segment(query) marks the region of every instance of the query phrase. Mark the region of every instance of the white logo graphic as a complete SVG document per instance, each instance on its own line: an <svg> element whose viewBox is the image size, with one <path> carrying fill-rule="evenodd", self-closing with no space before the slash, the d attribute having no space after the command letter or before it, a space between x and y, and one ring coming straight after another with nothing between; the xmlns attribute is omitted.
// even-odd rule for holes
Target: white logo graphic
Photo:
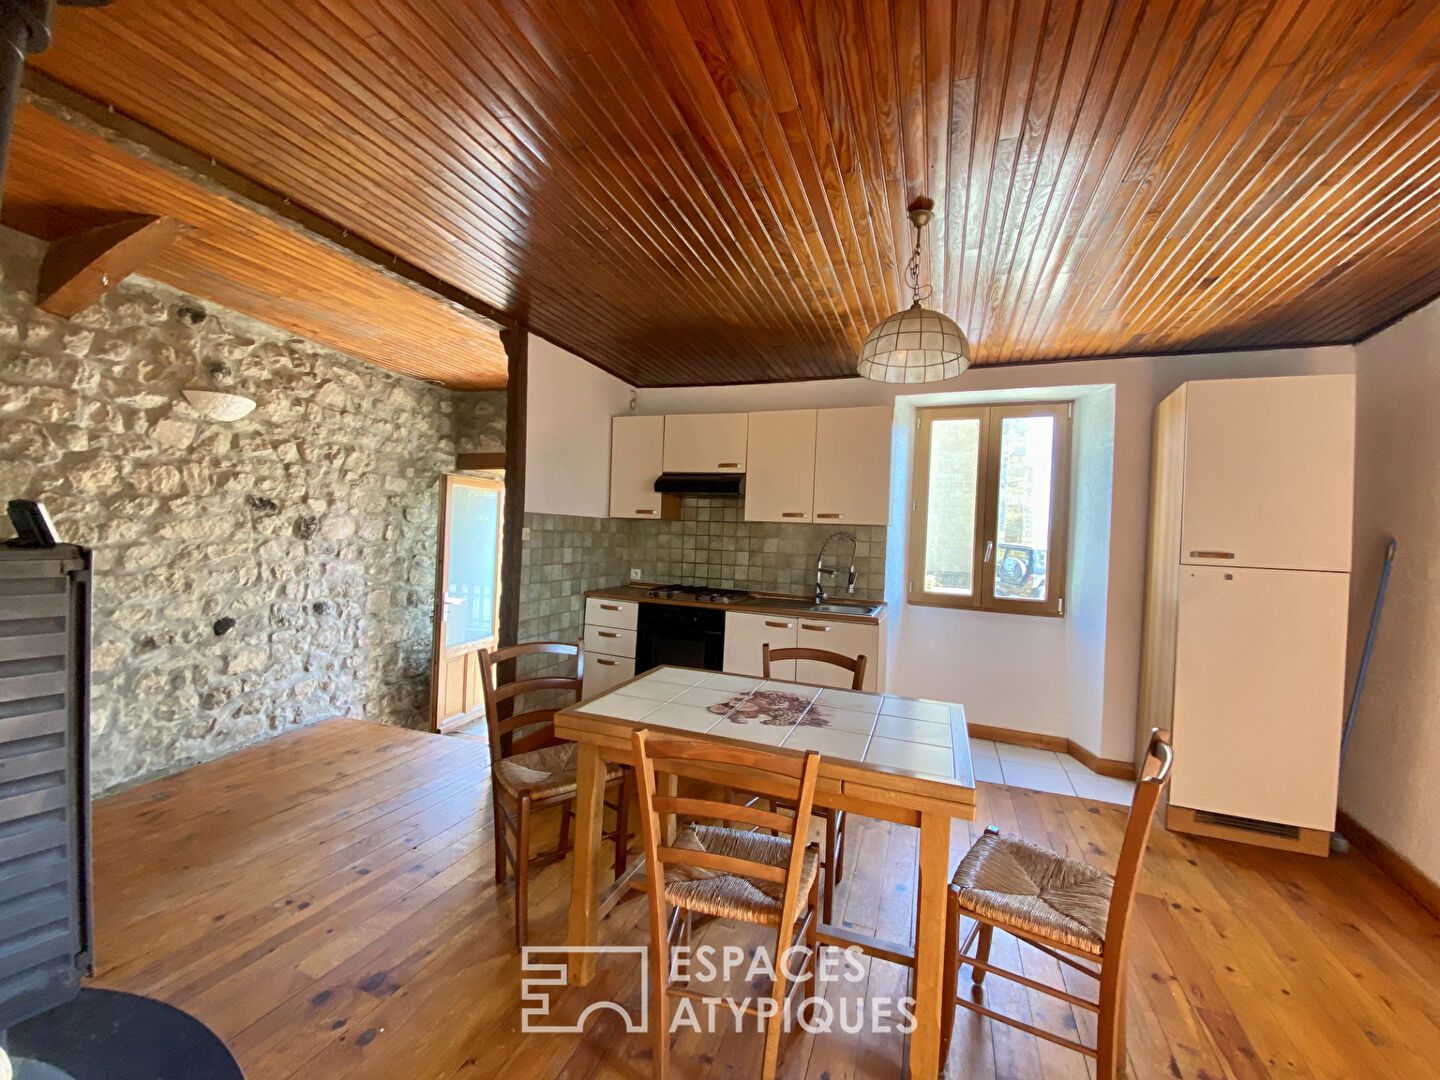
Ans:
<svg viewBox="0 0 1440 1080"><path fill-rule="evenodd" d="M624 1019L627 1033L643 1033L648 1031L648 946L614 946L525 946L522 952L521 1008L521 1031L527 1033L582 1033L590 1014L609 1009ZM622 1003L606 1000L592 1002L571 1024L545 1024L551 1012L551 996L546 987L565 987L568 983L569 959L542 963L539 956L566 957L582 954L627 955L634 957L638 968L640 988L638 1018Z"/></svg>

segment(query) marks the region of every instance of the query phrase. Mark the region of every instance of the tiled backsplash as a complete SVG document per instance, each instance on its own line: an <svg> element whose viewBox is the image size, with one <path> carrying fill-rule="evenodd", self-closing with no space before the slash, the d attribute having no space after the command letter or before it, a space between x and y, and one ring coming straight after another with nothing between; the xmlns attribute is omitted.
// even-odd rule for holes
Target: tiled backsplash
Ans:
<svg viewBox="0 0 1440 1080"><path fill-rule="evenodd" d="M832 525L745 522L740 498L685 497L680 521L633 521L630 553L646 580L808 595L814 588L816 558L826 537L838 530ZM883 600L886 528L882 526L852 526L842 530L855 536L856 599ZM825 565L841 567L839 578L824 580L827 591L837 595L845 593L845 575L851 554L848 540L831 543Z"/></svg>
<svg viewBox="0 0 1440 1080"><path fill-rule="evenodd" d="M531 534L523 550L519 640L576 640L583 631L585 591L628 583L631 569L638 569L644 582L679 583L807 595L813 590L816 557L825 538L837 530L829 525L744 522L741 499L685 496L680 521L654 521L526 513L525 523ZM844 530L857 536L855 599L883 600L886 527L854 526ZM827 565L839 565L838 579L826 578L826 590L837 596L845 596L845 574L850 558L850 543L836 541L827 555Z"/></svg>

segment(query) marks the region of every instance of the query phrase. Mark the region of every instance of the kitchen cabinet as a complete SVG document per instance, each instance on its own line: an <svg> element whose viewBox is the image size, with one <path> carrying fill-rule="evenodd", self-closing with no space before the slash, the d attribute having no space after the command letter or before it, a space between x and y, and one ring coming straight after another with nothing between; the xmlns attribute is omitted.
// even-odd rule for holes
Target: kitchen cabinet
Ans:
<svg viewBox="0 0 1440 1080"><path fill-rule="evenodd" d="M802 617L798 619L796 643L799 647L828 651L851 657L866 655L867 663L862 689L873 693L882 690L881 678L885 663L882 627L876 624L852 621ZM804 660L797 662L796 681L806 684L850 688L853 677L851 673L835 666L816 661Z"/></svg>
<svg viewBox="0 0 1440 1080"><path fill-rule="evenodd" d="M744 473L746 468L748 413L720 413L716 414L671 415L664 417L663 454L663 470L668 473Z"/></svg>
<svg viewBox="0 0 1440 1080"><path fill-rule="evenodd" d="M815 429L813 493L813 520L818 523L833 522L842 527L853 525L885 525L889 519L890 455L894 411L888 406L818 410Z"/></svg>
<svg viewBox="0 0 1440 1080"><path fill-rule="evenodd" d="M621 416L612 418L610 489L610 516L679 519L679 499L673 496L664 496L654 491L654 484L663 467L665 416Z"/></svg>
<svg viewBox="0 0 1440 1080"><path fill-rule="evenodd" d="M582 695L587 698L602 693L635 675L636 628L638 621L638 603L589 597L586 602L586 620L584 630L585 657Z"/></svg>
<svg viewBox="0 0 1440 1080"><path fill-rule="evenodd" d="M773 648L792 648L796 646L799 620L795 617L775 614L726 612L723 669L729 673L760 676L763 672L763 645L768 644ZM772 666L772 678L796 682L796 660L776 661Z"/></svg>
<svg viewBox="0 0 1440 1080"><path fill-rule="evenodd" d="M1180 555L1182 562L1349 572L1351 565L1353 481L1354 377L1342 375L1200 381L1187 384L1185 415L1186 437Z"/></svg>
<svg viewBox="0 0 1440 1080"><path fill-rule="evenodd" d="M745 520L767 522L808 522L812 520L817 447L816 440L817 409L750 413L748 423L747 473L744 509Z"/></svg>

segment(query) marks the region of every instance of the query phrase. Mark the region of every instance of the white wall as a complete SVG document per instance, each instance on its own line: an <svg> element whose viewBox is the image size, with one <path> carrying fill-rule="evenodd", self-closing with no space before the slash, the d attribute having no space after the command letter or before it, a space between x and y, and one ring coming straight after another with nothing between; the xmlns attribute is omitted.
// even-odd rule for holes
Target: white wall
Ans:
<svg viewBox="0 0 1440 1080"><path fill-rule="evenodd" d="M608 516L611 417L628 411L630 385L551 343L533 335L529 338L526 453L525 508L527 512L600 517Z"/></svg>
<svg viewBox="0 0 1440 1080"><path fill-rule="evenodd" d="M1108 583L1105 591L1103 660L1091 634L1062 620L893 605L890 686L895 692L962 701L972 722L1032 731L1064 733L1105 758L1130 760L1135 740L1147 520L1152 416L1155 405L1182 382L1196 379L1354 372L1354 348L1339 347L975 368L955 380L929 388L942 397L961 392L1110 384L1115 387ZM876 404L904 397L906 406L928 403L910 387L865 382L858 379L748 386L639 390L640 413L735 411ZM1101 695L1099 726L1081 714L1072 725L1071 708L1089 712L1084 703L1093 700L1097 677Z"/></svg>
<svg viewBox="0 0 1440 1080"><path fill-rule="evenodd" d="M1350 637L1350 666L1353 679L1367 631L1386 542L1392 536L1399 544L1387 597L1347 759L1341 771L1341 807L1431 879L1440 883L1440 626L1440 396L1440 305L1437 301L1356 347L1357 401L1356 491Z"/></svg>

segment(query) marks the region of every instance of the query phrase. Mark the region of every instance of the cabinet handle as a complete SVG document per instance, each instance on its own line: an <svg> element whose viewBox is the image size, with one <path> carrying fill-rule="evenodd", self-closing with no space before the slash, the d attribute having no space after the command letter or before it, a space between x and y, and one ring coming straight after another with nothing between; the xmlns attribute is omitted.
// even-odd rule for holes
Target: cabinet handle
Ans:
<svg viewBox="0 0 1440 1080"><path fill-rule="evenodd" d="M822 625L806 624L801 624L801 629L804 630L824 632L829 632L831 627Z"/></svg>
<svg viewBox="0 0 1440 1080"><path fill-rule="evenodd" d="M653 515L657 513L656 509L648 508L642 508L634 510L637 515Z"/></svg>
<svg viewBox="0 0 1440 1080"><path fill-rule="evenodd" d="M818 519L843 519L843 514L835 513L816 513L815 516Z"/></svg>
<svg viewBox="0 0 1440 1080"><path fill-rule="evenodd" d="M595 658L596 663L603 666L617 666L617 661L601 658Z"/></svg>
<svg viewBox="0 0 1440 1080"><path fill-rule="evenodd" d="M805 516L804 512L782 512L782 517L787 518L802 518Z"/></svg>
<svg viewBox="0 0 1440 1080"><path fill-rule="evenodd" d="M717 467L722 469L731 468L740 468L741 464L738 462L720 462Z"/></svg>
<svg viewBox="0 0 1440 1080"><path fill-rule="evenodd" d="M601 603L599 606L601 610L612 611L617 611L621 610L620 605L614 604Z"/></svg>
<svg viewBox="0 0 1440 1080"><path fill-rule="evenodd" d="M766 620L765 624L767 627L780 628L789 628L793 625L788 622Z"/></svg>
<svg viewBox="0 0 1440 1080"><path fill-rule="evenodd" d="M1189 557L1194 558L1219 559L1233 560L1235 556L1234 552L1211 551L1189 551Z"/></svg>
<svg viewBox="0 0 1440 1080"><path fill-rule="evenodd" d="M598 636L606 638L618 638L618 633L611 631L599 630L597 632Z"/></svg>

